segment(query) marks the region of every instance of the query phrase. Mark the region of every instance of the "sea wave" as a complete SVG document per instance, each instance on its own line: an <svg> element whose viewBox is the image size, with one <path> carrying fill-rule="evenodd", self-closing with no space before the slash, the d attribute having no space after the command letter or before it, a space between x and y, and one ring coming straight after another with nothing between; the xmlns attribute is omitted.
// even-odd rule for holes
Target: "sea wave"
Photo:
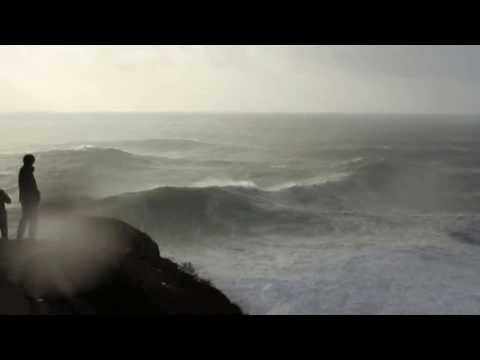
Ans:
<svg viewBox="0 0 480 360"><path fill-rule="evenodd" d="M306 179L302 180L288 182L270 187L268 190L273 191L277 191L284 190L292 188L301 187L308 187L327 184L330 183L339 182L344 180L348 178L351 174L343 172L344 173L336 173L321 175Z"/></svg>
<svg viewBox="0 0 480 360"><path fill-rule="evenodd" d="M239 180L225 179L209 178L203 180L192 183L190 187L195 188L199 188L222 187L234 187L255 188L260 188L256 183L250 180Z"/></svg>

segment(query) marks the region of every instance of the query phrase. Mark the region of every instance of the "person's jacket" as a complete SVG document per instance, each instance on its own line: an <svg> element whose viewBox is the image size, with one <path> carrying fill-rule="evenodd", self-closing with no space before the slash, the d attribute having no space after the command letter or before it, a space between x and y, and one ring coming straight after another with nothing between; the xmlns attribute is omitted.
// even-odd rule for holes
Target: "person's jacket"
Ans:
<svg viewBox="0 0 480 360"><path fill-rule="evenodd" d="M37 204L40 200L40 193L38 189L36 181L33 173L35 168L31 167L27 167L23 166L19 173L18 185L19 183L19 191L20 203L25 204Z"/></svg>
<svg viewBox="0 0 480 360"><path fill-rule="evenodd" d="M5 211L5 205L6 203L9 204L11 203L11 199L5 191L0 189L0 211Z"/></svg>

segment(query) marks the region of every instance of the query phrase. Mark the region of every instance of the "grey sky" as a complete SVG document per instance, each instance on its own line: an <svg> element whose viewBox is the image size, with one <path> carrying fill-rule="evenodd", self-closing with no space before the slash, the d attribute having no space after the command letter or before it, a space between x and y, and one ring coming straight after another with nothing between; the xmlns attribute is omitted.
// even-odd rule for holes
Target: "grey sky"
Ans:
<svg viewBox="0 0 480 360"><path fill-rule="evenodd" d="M477 99L480 87L480 46L0 46L0 111L175 111L350 112L465 113L480 112L480 103Z"/></svg>

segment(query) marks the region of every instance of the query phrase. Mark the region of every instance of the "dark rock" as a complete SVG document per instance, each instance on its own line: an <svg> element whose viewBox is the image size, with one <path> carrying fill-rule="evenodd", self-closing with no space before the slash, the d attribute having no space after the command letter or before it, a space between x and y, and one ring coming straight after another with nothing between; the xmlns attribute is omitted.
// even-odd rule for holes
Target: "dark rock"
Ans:
<svg viewBox="0 0 480 360"><path fill-rule="evenodd" d="M188 271L184 271L180 266L168 259L161 257L158 246L149 236L118 220L103 218L85 218L62 221L62 225L55 229L57 238L62 241L29 243L18 245L13 242L3 252L3 261L0 266L0 292L0 313L32 314L224 314L239 315L243 312L221 292L208 282ZM8 304L3 299L10 299Z"/></svg>

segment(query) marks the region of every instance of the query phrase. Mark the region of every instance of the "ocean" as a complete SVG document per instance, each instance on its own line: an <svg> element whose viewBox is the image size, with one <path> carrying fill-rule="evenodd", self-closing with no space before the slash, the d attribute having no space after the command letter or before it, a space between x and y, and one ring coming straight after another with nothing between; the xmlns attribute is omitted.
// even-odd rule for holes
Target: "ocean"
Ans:
<svg viewBox="0 0 480 360"><path fill-rule="evenodd" d="M42 195L42 209L69 203L68 212L119 218L147 233L158 243L162 254L179 262L191 262L201 275L209 279L247 312L253 314L480 314L480 143L480 116L442 115L332 114L112 113L28 113L0 115L2 142L0 146L0 185L15 201L9 208L11 234L15 232L18 220L18 194L16 178L23 154L30 151L37 156L36 175ZM40 220L40 239L48 238L48 220Z"/></svg>

